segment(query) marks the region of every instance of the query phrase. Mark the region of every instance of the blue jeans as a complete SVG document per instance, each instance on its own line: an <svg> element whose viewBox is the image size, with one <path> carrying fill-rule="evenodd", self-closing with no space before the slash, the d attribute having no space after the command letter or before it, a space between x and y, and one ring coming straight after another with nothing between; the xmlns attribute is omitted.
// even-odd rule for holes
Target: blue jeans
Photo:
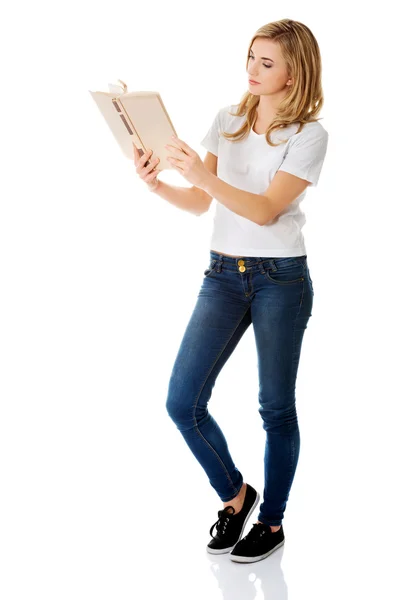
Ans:
<svg viewBox="0 0 400 600"><path fill-rule="evenodd" d="M314 293L306 256L284 257L251 257L235 258L216 253L211 250L209 267L204 271L204 277L193 312L186 328L170 377L166 407L169 414L195 457L202 467L222 502L232 500L239 492L244 482L243 476L233 462L224 434L208 410L208 403L217 377L249 325L253 323L258 361L259 391L259 410L266 435L264 462L264 484L263 501L260 506L258 520L268 525L281 525L298 461L300 439L295 400L295 385L303 336L311 313Z"/></svg>

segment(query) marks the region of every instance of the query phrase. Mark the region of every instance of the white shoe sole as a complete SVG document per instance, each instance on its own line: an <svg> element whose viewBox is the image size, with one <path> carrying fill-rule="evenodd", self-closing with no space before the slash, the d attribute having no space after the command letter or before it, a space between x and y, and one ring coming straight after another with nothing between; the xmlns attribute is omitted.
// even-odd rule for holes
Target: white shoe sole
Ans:
<svg viewBox="0 0 400 600"><path fill-rule="evenodd" d="M284 544L285 540L282 540L282 542L276 545L276 546L266 553L262 555L254 557L249 557L237 555L232 555L231 552L229 558L233 561L243 563L248 563L257 561L262 560L269 556L271 554L276 550L280 548Z"/></svg>

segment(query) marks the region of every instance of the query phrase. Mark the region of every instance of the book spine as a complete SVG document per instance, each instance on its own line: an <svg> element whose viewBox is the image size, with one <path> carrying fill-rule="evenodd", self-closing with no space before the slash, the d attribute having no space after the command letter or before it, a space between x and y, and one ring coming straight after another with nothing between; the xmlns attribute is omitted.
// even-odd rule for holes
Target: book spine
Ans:
<svg viewBox="0 0 400 600"><path fill-rule="evenodd" d="M143 145L141 140L136 130L127 113L122 105L117 98L113 98L112 101L114 107L118 113L128 132L133 138L133 140L136 146L141 148L145 152L146 150Z"/></svg>

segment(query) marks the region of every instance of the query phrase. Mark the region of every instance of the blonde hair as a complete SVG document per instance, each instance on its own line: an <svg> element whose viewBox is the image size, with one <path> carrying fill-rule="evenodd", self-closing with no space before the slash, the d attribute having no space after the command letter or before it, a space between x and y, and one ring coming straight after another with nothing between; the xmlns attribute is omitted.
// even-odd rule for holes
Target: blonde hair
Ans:
<svg viewBox="0 0 400 600"><path fill-rule="evenodd" d="M246 70L248 65L250 49L255 39L259 37L271 40L279 44L281 52L286 63L289 75L294 81L288 93L280 104L275 117L266 131L266 140L269 145L276 146L287 141L285 140L273 143L270 136L274 130L283 128L295 122L301 123L296 134L301 131L306 123L318 121L317 116L320 112L324 103L321 80L322 65L320 52L318 44L310 29L302 23L288 19L283 19L265 25L259 28L251 40L247 54ZM247 116L241 127L236 132L232 133L221 131L224 138L236 143L248 136L253 126L257 116L256 110L259 103L259 96L255 96L247 90L239 104L236 113L228 112L233 116Z"/></svg>

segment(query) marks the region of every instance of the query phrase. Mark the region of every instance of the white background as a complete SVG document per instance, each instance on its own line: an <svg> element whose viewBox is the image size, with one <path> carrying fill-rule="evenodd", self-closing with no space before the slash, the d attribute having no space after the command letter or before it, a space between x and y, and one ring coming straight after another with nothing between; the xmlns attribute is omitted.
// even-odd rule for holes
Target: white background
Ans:
<svg viewBox="0 0 400 600"><path fill-rule="evenodd" d="M0 595L2 600L175 598L244 600L397 597L399 516L398 377L398 146L398 94L397 25L388 2L380 2L370 14L362 2L321 5L316 2L230 2L8 3L1 11L2 84L1 137L0 293L1 395L0 434ZM259 26L286 17L307 23L319 42L323 61L324 125L330 135L328 152L317 189L309 189L303 206L307 219L304 233L315 294L313 312L304 338L296 392L302 448L284 522L286 545L265 560L245 566L206 552L210 529L222 504L165 409L170 372L209 260L209 245L214 207L199 219L148 192L131 162L124 158L88 91L105 90L120 77L131 90L158 90L180 137L204 158L201 142L219 107L238 102L247 88L246 55L249 42ZM219 376L210 403L210 411L224 431L235 462L247 481L262 493L265 434L258 410L258 383L254 334L251 326ZM175 185L190 186L177 172L167 171L159 179Z"/></svg>

